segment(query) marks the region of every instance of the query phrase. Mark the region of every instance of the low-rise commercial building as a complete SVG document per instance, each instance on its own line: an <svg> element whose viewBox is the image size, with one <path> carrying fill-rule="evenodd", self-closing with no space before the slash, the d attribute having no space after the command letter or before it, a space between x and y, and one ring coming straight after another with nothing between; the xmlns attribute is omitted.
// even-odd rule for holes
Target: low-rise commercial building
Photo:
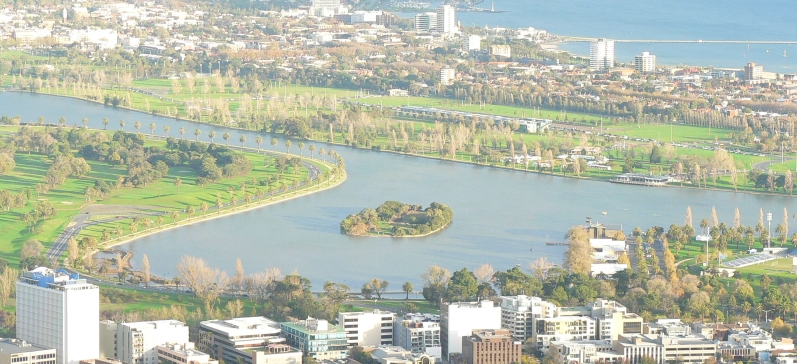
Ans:
<svg viewBox="0 0 797 364"><path fill-rule="evenodd" d="M627 312L627 308L623 305L613 300L598 299L590 303L587 307L591 309L591 316L596 322L596 332L595 339L599 340L603 339L616 340L619 335L634 334L642 334L643 322L642 317L636 314Z"/></svg>
<svg viewBox="0 0 797 364"><path fill-rule="evenodd" d="M240 359L246 364L253 364L253 356L256 351L263 350L270 344L277 344L287 342L280 336L281 330L281 324L263 317L244 317L225 320L213 320L200 322L199 332L201 338L198 347L200 351L210 354L214 358L229 363L237 363Z"/></svg>
<svg viewBox="0 0 797 364"><path fill-rule="evenodd" d="M324 360L329 359L333 360L346 358L348 352L348 348L346 334L343 328L330 324L327 320L308 318L309 319L292 322L285 322L281 323L283 337L287 340L287 344L303 352L304 355L309 356L317 360Z"/></svg>
<svg viewBox="0 0 797 364"><path fill-rule="evenodd" d="M194 344L189 342L189 343L180 344L172 343L158 346L156 349L158 356L158 362L162 364L218 364L219 362L210 358L210 355L196 350L194 348Z"/></svg>
<svg viewBox="0 0 797 364"><path fill-rule="evenodd" d="M56 364L56 350L51 348L47 348L31 344L23 340L15 339L2 339L0 342L0 364Z"/></svg>
<svg viewBox="0 0 797 364"><path fill-rule="evenodd" d="M521 363L522 345L521 341L514 339L509 330L500 329L498 330L474 330L471 336L462 337L462 359L465 364L488 364Z"/></svg>
<svg viewBox="0 0 797 364"><path fill-rule="evenodd" d="M412 352L397 346L380 346L371 352L371 358L382 364L431 364L435 363L435 358L427 354L421 353L412 353Z"/></svg>
<svg viewBox="0 0 797 364"><path fill-rule="evenodd" d="M617 363L623 356L613 350L612 344L612 340L585 340L583 341L552 341L550 344L549 352L556 363L560 364L581 363L598 363L602 362L609 363Z"/></svg>

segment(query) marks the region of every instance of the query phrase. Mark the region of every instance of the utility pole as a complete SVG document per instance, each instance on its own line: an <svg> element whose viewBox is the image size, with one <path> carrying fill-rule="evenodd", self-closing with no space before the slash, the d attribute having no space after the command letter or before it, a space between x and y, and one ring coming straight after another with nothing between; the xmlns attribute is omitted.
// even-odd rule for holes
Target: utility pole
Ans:
<svg viewBox="0 0 797 364"><path fill-rule="evenodd" d="M771 247L771 234L772 236L771 227L772 215L771 211L767 213L768 229L768 236L767 247Z"/></svg>

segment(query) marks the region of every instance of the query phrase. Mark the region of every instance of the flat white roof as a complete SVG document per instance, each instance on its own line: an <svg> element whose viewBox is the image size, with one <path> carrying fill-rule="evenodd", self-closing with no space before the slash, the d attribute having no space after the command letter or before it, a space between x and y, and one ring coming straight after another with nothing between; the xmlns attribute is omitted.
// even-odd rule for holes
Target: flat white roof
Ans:
<svg viewBox="0 0 797 364"><path fill-rule="evenodd" d="M230 336L237 336L245 334L252 334L256 333L263 334L279 334L281 331L279 323L261 316L257 317L247 317L235 318L227 320L212 320L200 322L200 327L228 334Z"/></svg>

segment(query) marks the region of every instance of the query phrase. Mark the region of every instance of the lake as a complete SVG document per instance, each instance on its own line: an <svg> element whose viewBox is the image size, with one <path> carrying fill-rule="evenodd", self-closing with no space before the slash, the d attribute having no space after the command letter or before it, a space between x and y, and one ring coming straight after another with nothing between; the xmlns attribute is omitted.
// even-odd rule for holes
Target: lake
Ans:
<svg viewBox="0 0 797 364"><path fill-rule="evenodd" d="M534 259L544 256L556 262L562 262L564 247L544 245L546 240L560 241L571 226L584 223L587 216L608 224L622 224L627 234L635 227L668 226L673 223L682 224L687 205L692 207L695 225L703 218L710 218L711 207L716 206L720 219L731 225L735 208L740 207L744 224L753 225L757 221L759 208L774 211L776 225L780 222L783 207L797 213L797 204L792 198L692 189L639 187L529 173L315 143L317 147L332 148L346 160L349 179L337 188L236 215L212 220L142 238L121 247L134 252L134 267L147 253L154 274L176 276L175 266L182 255L199 255L210 264L234 273L236 259L241 258L248 273L278 266L285 274L295 270L319 287L327 280L344 283L356 289L371 278L378 277L392 282L391 289L397 289L405 280L420 284L422 273L431 265L440 265L453 271L466 267L471 269L488 262L497 269L506 270L518 264L525 268ZM210 129L223 132L224 128L154 116L66 98L22 93L0 93L0 115L20 115L24 121L35 121L40 115L53 124L63 115L71 126L87 116L90 127L102 129L101 118L110 118L109 129L118 130L120 118L127 121L127 131L134 131L133 122L139 119L147 132L149 123L155 123L161 134L163 125L170 125L172 136L183 125L191 135L197 127L205 137ZM426 205L434 201L449 205L454 210L454 223L436 235L417 239L350 237L339 233L339 223L343 218L366 207L375 207L387 200ZM233 141L241 134L247 135L247 146L254 146L255 132L232 130Z"/></svg>

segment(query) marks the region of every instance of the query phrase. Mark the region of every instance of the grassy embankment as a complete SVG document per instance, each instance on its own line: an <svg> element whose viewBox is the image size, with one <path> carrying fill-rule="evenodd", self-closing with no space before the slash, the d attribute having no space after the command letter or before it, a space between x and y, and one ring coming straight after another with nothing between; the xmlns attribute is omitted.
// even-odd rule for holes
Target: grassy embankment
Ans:
<svg viewBox="0 0 797 364"><path fill-rule="evenodd" d="M88 161L92 169L88 176L81 178L68 178L65 183L50 190L48 194L35 197L35 191L31 201L24 207L0 213L0 223L3 227L0 231L0 256L8 260L13 267L18 264L19 251L26 240L35 238L48 247L74 217L89 204L100 212L93 214L92 220L114 219L114 221L92 226L82 231L78 238L93 236L99 239L104 228L109 230L122 227L123 235L107 242L111 244L130 237L129 225L133 220L130 216L146 213L170 213L164 216L163 226L152 225L150 232L168 228L173 223L170 212L177 211L177 225L201 220L203 214L199 207L203 202L209 206L208 217L219 215L214 206L218 194L225 203L230 201L232 188L236 199L243 199L241 184L245 185L246 193L253 196L257 189L264 190L268 187L259 185L259 180L281 174L274 168L274 158L249 151L243 154L253 163L253 170L248 175L224 179L204 186L195 185L196 171L186 166L172 167L167 176L145 187L135 188L121 188L93 201L88 201L84 193L87 186L93 186L96 180L115 182L118 177L128 174L125 166L111 166L105 163ZM17 153L15 159L17 166L13 171L0 179L0 190L6 189L16 192L43 182L51 161L45 155ZM301 187L296 191L283 189L307 178L308 170L302 166L295 172L289 167L278 180L270 184L276 196L263 198L261 204L280 200L329 186L313 184ZM56 216L39 224L32 233L21 219L22 215L34 208L36 200L47 200L53 203L58 211ZM248 206L243 202L239 202L237 207L224 206L222 215L258 205L256 197ZM323 171L329 171L329 165L318 160L311 161ZM6 139L15 128L3 128L0 138ZM192 205L196 212L189 221L185 208ZM148 140L147 145L166 146L164 141ZM179 177L183 183L178 187L174 181ZM138 236L144 233L143 227L139 227Z"/></svg>

